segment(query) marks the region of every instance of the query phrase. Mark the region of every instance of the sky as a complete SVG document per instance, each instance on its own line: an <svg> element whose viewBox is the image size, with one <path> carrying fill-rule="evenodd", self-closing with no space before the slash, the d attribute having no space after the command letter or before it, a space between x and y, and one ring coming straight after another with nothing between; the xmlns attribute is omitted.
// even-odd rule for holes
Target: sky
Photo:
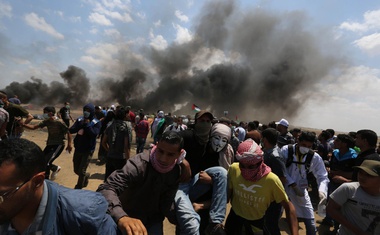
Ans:
<svg viewBox="0 0 380 235"><path fill-rule="evenodd" d="M349 1L337 0L303 1L287 0L273 1L238 0L234 1L166 0L145 1L99 0L28 0L0 0L0 90L15 82L22 85L41 82L51 89L53 82L80 92L87 91L88 98L100 101L124 103L136 96L135 108L143 108L147 106L153 110L164 108L191 112L190 107L193 102L202 108L211 109L220 117L222 110L228 110L232 119L259 120L265 123L286 117L291 125L348 132L363 129L371 129L380 134L380 108L377 104L380 97L380 1ZM82 84L75 81L88 81L91 90L81 89ZM68 76L72 69L82 75L81 79ZM117 94L112 96L103 93L112 88Z"/></svg>

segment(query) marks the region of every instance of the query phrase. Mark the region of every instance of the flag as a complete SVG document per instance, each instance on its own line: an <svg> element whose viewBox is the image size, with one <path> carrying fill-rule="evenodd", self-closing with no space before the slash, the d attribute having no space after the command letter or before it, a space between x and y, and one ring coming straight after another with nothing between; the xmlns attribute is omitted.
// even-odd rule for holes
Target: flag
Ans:
<svg viewBox="0 0 380 235"><path fill-rule="evenodd" d="M195 110L193 111L199 112L201 110L197 105L193 104L192 105L192 110Z"/></svg>

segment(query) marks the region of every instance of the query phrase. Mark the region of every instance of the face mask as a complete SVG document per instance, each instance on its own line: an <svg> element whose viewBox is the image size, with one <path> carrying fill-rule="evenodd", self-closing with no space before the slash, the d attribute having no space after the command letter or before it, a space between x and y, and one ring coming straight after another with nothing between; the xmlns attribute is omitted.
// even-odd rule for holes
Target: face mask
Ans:
<svg viewBox="0 0 380 235"><path fill-rule="evenodd" d="M197 122L195 125L195 131L196 135L198 138L199 143L203 145L207 143L209 139L209 136L211 128L211 123L207 122Z"/></svg>
<svg viewBox="0 0 380 235"><path fill-rule="evenodd" d="M43 113L43 119L49 119L49 114L47 113Z"/></svg>
<svg viewBox="0 0 380 235"><path fill-rule="evenodd" d="M299 152L302 154L306 154L311 150L309 148L301 146L299 146Z"/></svg>
<svg viewBox="0 0 380 235"><path fill-rule="evenodd" d="M177 127L179 125L175 122L173 122L173 127Z"/></svg>
<svg viewBox="0 0 380 235"><path fill-rule="evenodd" d="M86 111L83 111L83 114L84 118L89 118L90 116L90 112Z"/></svg>
<svg viewBox="0 0 380 235"><path fill-rule="evenodd" d="M71 107L68 105L64 106L68 109Z"/></svg>
<svg viewBox="0 0 380 235"><path fill-rule="evenodd" d="M213 136L211 139L211 145L212 149L216 152L219 152L226 146L228 141L227 138L226 138L219 136Z"/></svg>

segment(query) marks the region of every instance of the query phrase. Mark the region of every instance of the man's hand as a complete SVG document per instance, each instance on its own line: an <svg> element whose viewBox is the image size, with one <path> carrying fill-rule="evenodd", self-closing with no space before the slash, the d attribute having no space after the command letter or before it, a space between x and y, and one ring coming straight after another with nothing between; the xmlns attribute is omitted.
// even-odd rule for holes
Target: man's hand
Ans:
<svg viewBox="0 0 380 235"><path fill-rule="evenodd" d="M201 171L199 173L199 182L203 184L212 184L213 182L211 176L206 173L207 172Z"/></svg>
<svg viewBox="0 0 380 235"><path fill-rule="evenodd" d="M180 164L181 168L181 174L179 180L180 184L181 183L189 182L191 179L191 170L190 165L186 159L183 159L182 163Z"/></svg>
<svg viewBox="0 0 380 235"><path fill-rule="evenodd" d="M125 216L121 218L120 218L117 223L118 227L122 232L123 234L130 235L148 235L147 231L141 220Z"/></svg>

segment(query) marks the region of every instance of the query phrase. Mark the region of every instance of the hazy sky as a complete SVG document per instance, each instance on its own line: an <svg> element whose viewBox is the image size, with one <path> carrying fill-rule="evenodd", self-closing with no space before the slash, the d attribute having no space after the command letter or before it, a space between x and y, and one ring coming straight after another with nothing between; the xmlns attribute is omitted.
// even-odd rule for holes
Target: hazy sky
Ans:
<svg viewBox="0 0 380 235"><path fill-rule="evenodd" d="M11 0L0 0L0 90L15 81L22 83L33 77L38 78L48 84L53 81L64 82L59 74L67 70L70 65L77 66L85 71L92 85L106 78L120 79L128 69L143 68L149 79L151 90L160 82L153 79L162 76L162 68L147 57L147 50L154 50L160 53L167 51L172 47L189 43L200 33L209 34L202 30L201 12L207 12L203 5L209 1L192 0L180 1L156 0L152 1L92 0ZM376 104L380 99L380 1L349 1L340 0L296 1L292 0L270 1L240 0L235 2L236 6L231 15L220 21L235 17L235 22L240 18L248 19L249 15L264 12L278 22L279 27L290 20L299 19L299 23L310 38L305 42L313 42L318 50L314 54L324 54L307 63L331 63L321 60L335 54L337 58L324 75L322 71L323 78L317 78L309 88L305 83L297 93L310 98L299 101L300 108L294 116L287 112L275 112L273 119L287 118L293 125L325 129L332 128L338 131L356 131L360 129L373 129L380 135L380 106ZM225 63L234 64L244 53L236 44L238 37L231 36L231 32L243 35L250 24L235 24L235 31L228 29L229 36L222 42L223 46L203 44L201 49L191 67L206 70L215 64ZM224 22L213 21L209 24L219 25ZM213 46L218 49L207 53ZM207 31L212 31L213 27L206 27ZM293 22L288 24L294 27L297 23ZM275 34L280 40L282 34ZM272 48L266 48L269 54ZM248 68L257 68L257 64ZM236 111L235 116L242 116ZM249 50L249 45L243 44ZM97 86L91 85L92 90ZM211 5L217 8L218 4Z"/></svg>

